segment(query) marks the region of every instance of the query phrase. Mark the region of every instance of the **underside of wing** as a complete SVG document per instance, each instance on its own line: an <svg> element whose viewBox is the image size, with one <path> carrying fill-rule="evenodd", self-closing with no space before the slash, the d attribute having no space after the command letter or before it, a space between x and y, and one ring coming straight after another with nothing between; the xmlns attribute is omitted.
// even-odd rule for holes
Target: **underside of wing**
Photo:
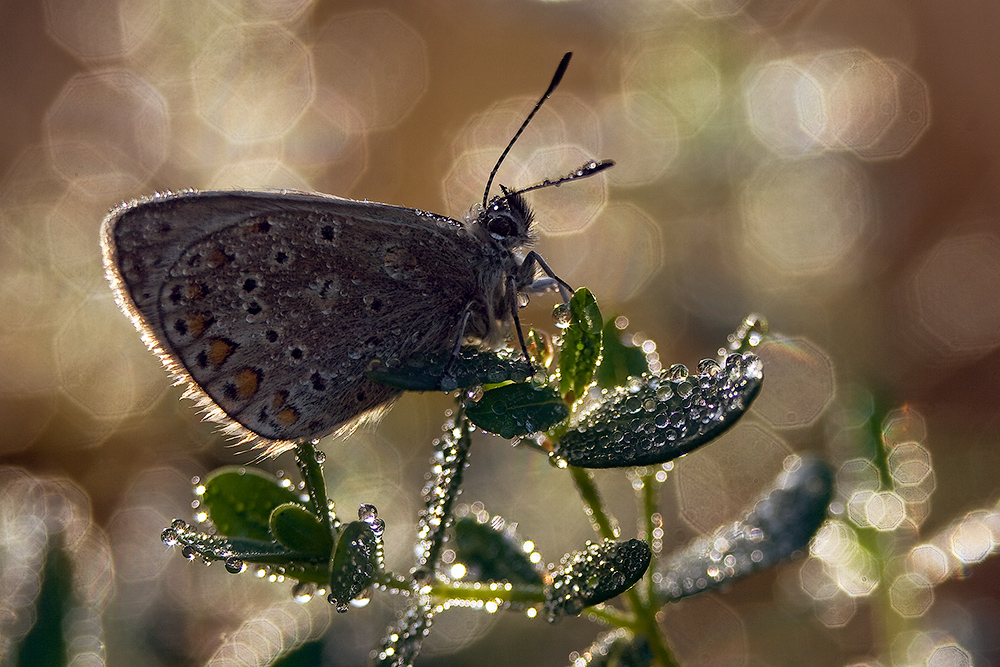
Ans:
<svg viewBox="0 0 1000 667"><path fill-rule="evenodd" d="M368 380L363 373L373 358L386 362L450 346L458 333L464 309L477 298L478 267L483 249L457 222L397 207L309 194L227 192L161 196L121 207L106 219L103 236L106 269L124 311L175 376L190 385L190 394L209 408L209 417L228 424L233 432L259 437L273 454L296 442L351 428L361 418L387 405L399 392Z"/></svg>

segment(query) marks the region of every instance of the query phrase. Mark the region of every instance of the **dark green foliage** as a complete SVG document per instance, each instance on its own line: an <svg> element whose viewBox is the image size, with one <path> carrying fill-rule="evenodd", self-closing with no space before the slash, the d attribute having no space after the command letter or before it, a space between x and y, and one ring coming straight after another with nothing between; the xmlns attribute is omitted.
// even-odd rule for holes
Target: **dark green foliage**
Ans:
<svg viewBox="0 0 1000 667"><path fill-rule="evenodd" d="M279 506L272 511L269 521L270 531L276 541L291 551L322 557L329 557L333 546L333 537L329 531L314 514L298 503L286 503Z"/></svg>
<svg viewBox="0 0 1000 667"><path fill-rule="evenodd" d="M251 468L226 467L213 472L204 482L203 507L221 535L269 541L273 538L270 531L270 515L279 505L300 501L298 494L271 475Z"/></svg>
<svg viewBox="0 0 1000 667"><path fill-rule="evenodd" d="M628 378L641 376L650 372L645 353L641 348L631 344L631 337L627 336L617 329L614 320L610 320L605 323L602 335L602 358L595 375L598 386L605 390L624 385ZM629 338L629 343L625 342L622 338Z"/></svg>
<svg viewBox="0 0 1000 667"><path fill-rule="evenodd" d="M471 348L462 348L458 356L453 358L451 350L445 350L429 355L414 356L397 365L389 366L383 363L375 363L366 375L371 379L402 390L415 391L451 391L483 384L496 384L507 381L522 382L532 375L533 370L530 364L521 357L520 352L507 352L501 353L485 352Z"/></svg>
<svg viewBox="0 0 1000 667"><path fill-rule="evenodd" d="M570 316L569 326L563 330L559 361L560 381L560 392L574 400L583 394L592 381L594 372L600 359L603 321L596 301L588 289L580 288L573 296L568 305Z"/></svg>
<svg viewBox="0 0 1000 667"><path fill-rule="evenodd" d="M342 528L330 569L330 586L329 601L336 606L338 612L346 612L349 602L358 597L372 582L374 575L378 568L377 540L370 524L363 521L353 521Z"/></svg>
<svg viewBox="0 0 1000 667"><path fill-rule="evenodd" d="M627 590L644 575L651 559L651 551L646 543L636 538L624 542L606 541L590 544L585 550L566 555L563 560L560 571L553 576L553 583L546 587L546 597L545 610L551 621L562 615L577 615L585 608L613 598Z"/></svg>
<svg viewBox="0 0 1000 667"><path fill-rule="evenodd" d="M508 439L546 430L569 416L570 411L557 390L549 386L536 387L530 383L504 385L486 392L478 402L468 404L466 410L469 420L484 430Z"/></svg>
<svg viewBox="0 0 1000 667"><path fill-rule="evenodd" d="M759 359L752 354L728 356L722 367L710 360L702 363L702 372L692 376L675 367L672 373L633 379L627 385L608 392L600 404L585 415L575 429L569 430L557 444L556 453L571 465L589 468L622 467L662 463L675 459L712 440L732 425L744 414L759 391L763 378Z"/></svg>
<svg viewBox="0 0 1000 667"><path fill-rule="evenodd" d="M491 525L480 523L472 517L463 517L456 521L453 528L454 538L452 545L456 553L456 560L466 566L468 580L484 582L505 581L513 583L540 585L543 581L540 573L516 540L509 536L494 529Z"/></svg>

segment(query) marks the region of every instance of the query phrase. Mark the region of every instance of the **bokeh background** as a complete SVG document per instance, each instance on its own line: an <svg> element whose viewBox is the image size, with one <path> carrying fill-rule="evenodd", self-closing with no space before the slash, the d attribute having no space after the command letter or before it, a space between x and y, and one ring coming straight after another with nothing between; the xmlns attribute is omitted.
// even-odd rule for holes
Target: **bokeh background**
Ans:
<svg viewBox="0 0 1000 667"><path fill-rule="evenodd" d="M767 382L755 409L732 433L678 462L661 488L664 551L736 517L798 451L819 452L838 471L833 513L807 555L727 588L666 607L660 623L686 665L1000 665L1000 543L997 378L1000 368L1000 85L1000 4L986 0L955 3L924 0L715 0L323 2L319 0L7 0L0 3L0 647L2 664L43 665L44 647L57 640L76 665L261 664L300 645L317 665L361 665L403 602L383 595L341 617L322 601L294 602L289 587L186 562L158 539L171 517L193 518L191 479L222 465L250 463L254 455L232 447L185 402L114 303L100 266L98 227L111 205L161 189L288 186L460 215L481 198L488 170L567 50L576 52L567 76L501 168L499 182L516 187L569 172L592 157L618 163L602 176L533 194L542 254L565 280L592 287L606 314L623 315L653 361L693 365L714 353L747 312L763 313L778 336L761 349ZM325 445L332 496L348 519L359 502L374 502L386 522L389 566L404 572L412 565L413 526L432 439L440 432L447 396L405 396L378 427ZM463 501L483 519L502 514L552 562L593 536L568 478L532 451L484 436L475 446ZM601 630L584 617L551 626L518 614L454 610L440 616L420 664L569 664ZM597 476L628 538L636 533L630 482L620 471ZM550 300L540 297L521 318L551 330ZM288 456L262 464L272 472L295 467Z"/></svg>

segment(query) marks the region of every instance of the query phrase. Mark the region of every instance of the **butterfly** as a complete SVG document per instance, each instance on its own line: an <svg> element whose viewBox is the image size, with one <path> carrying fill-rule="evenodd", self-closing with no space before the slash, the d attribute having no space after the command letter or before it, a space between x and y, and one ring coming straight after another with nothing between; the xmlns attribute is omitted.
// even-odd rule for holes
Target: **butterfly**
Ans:
<svg viewBox="0 0 1000 667"><path fill-rule="evenodd" d="M105 271L120 306L153 352L213 420L274 456L302 441L348 432L364 421L377 418L401 392L364 374L373 360L392 362L450 349L455 356L463 343L496 349L514 326L525 349L517 314L520 295L558 288L565 299L569 289L531 248L533 214L523 195L533 190L596 174L613 165L612 161L590 162L566 177L498 195L487 201L494 177L517 138L562 79L572 54L564 55L549 86L502 153L488 179L483 199L462 221L409 208L314 193L283 191L189 191L157 194L117 206L102 223L101 241Z"/></svg>

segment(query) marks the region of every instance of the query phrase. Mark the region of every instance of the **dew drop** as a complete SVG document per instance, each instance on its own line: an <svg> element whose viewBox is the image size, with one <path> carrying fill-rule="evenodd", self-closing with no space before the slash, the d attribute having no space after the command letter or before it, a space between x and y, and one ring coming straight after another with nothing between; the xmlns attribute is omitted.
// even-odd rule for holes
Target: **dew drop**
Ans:
<svg viewBox="0 0 1000 667"><path fill-rule="evenodd" d="M231 556L225 560L225 567L228 572L234 574L240 574L246 570L246 565L243 560L235 556Z"/></svg>
<svg viewBox="0 0 1000 667"><path fill-rule="evenodd" d="M673 364L668 370L668 378L675 381L686 379L689 374L689 372L686 366L682 364Z"/></svg>
<svg viewBox="0 0 1000 667"><path fill-rule="evenodd" d="M298 603L307 603L317 591L317 587L315 583L311 582L302 582L300 581L293 586L292 591L293 600Z"/></svg>
<svg viewBox="0 0 1000 667"><path fill-rule="evenodd" d="M350 605L356 608L362 608L367 606L370 602L371 598L369 597L360 597L355 599L351 600Z"/></svg>
<svg viewBox="0 0 1000 667"><path fill-rule="evenodd" d="M335 606L336 611L339 613L345 613L349 610L349 606L346 602L338 601L337 596L332 593L327 598L329 603Z"/></svg>
<svg viewBox="0 0 1000 667"><path fill-rule="evenodd" d="M439 389L444 392L450 392L456 390L458 387L458 380L453 376L449 374L442 376L439 382Z"/></svg>
<svg viewBox="0 0 1000 667"><path fill-rule="evenodd" d="M315 450L314 459L317 464L324 464L326 460L326 455L323 451L319 450Z"/></svg>
<svg viewBox="0 0 1000 667"><path fill-rule="evenodd" d="M358 514L359 520L363 521L370 524L374 521L378 519L378 511L375 505L369 504L361 504L359 507Z"/></svg>
<svg viewBox="0 0 1000 667"><path fill-rule="evenodd" d="M181 550L181 555L185 558L189 560L194 560L197 555L197 551L194 547L190 546L186 546Z"/></svg>
<svg viewBox="0 0 1000 667"><path fill-rule="evenodd" d="M553 309L553 320L556 327L564 329L570 325L572 318L570 307L568 303L559 303Z"/></svg>
<svg viewBox="0 0 1000 667"><path fill-rule="evenodd" d="M161 541L167 546L175 546L178 542L178 536L176 531L172 528L166 528L161 534Z"/></svg>
<svg viewBox="0 0 1000 667"><path fill-rule="evenodd" d="M698 369L700 374L706 375L710 377L715 377L720 373L721 369L718 363L711 359L704 359L699 362Z"/></svg>
<svg viewBox="0 0 1000 667"><path fill-rule="evenodd" d="M170 527L176 531L182 531L187 529L188 525L184 520L178 518L173 520Z"/></svg>
<svg viewBox="0 0 1000 667"><path fill-rule="evenodd" d="M691 382L685 381L680 382L677 386L677 393L680 397L685 398L689 397L692 393L694 388Z"/></svg>

